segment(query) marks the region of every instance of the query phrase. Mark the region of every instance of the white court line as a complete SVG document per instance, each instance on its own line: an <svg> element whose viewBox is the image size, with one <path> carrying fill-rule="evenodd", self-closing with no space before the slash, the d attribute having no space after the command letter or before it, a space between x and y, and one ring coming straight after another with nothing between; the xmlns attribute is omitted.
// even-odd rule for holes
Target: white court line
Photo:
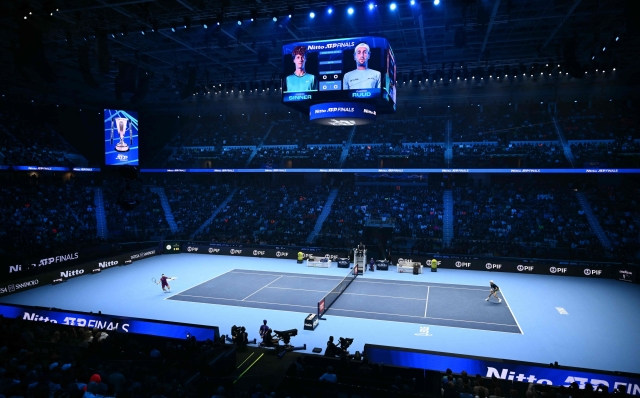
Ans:
<svg viewBox="0 0 640 398"><path fill-rule="evenodd" d="M300 291L315 292L324 293L326 294L330 292L331 291L319 290L300 289L294 288L276 287L270 286L269 289L273 289L290 290Z"/></svg>
<svg viewBox="0 0 640 398"><path fill-rule="evenodd" d="M425 306L425 310L424 317L426 318L428 303L429 298L430 286L428 288L426 302Z"/></svg>
<svg viewBox="0 0 640 398"><path fill-rule="evenodd" d="M288 306L308 308L317 308L314 306L309 306L292 304L276 303L260 301L248 300L244 300L224 298L219 298L207 296L203 296L191 295L182 294L181 296L192 297L206 298L207 299L222 300L240 302L253 303L266 304L277 305ZM202 304L217 305L219 304L213 303L204 303ZM253 306L248 308L254 308ZM183 301L185 300L180 300Z"/></svg>
<svg viewBox="0 0 640 398"><path fill-rule="evenodd" d="M419 298L411 298L392 296L378 295L374 295L358 293L354 293L344 292L343 295L355 295L360 296L375 297L390 298L399 299L412 300L416 300L420 301L423 299Z"/></svg>
<svg viewBox="0 0 640 398"><path fill-rule="evenodd" d="M282 278L282 275L271 282L261 288L257 290L253 293L243 299L242 301L244 301L248 298L260 291L267 287L271 284Z"/></svg>
<svg viewBox="0 0 640 398"><path fill-rule="evenodd" d="M368 283L372 284L393 285L397 285L405 287L409 286L412 287L418 287L422 288L426 285L428 287L435 287L447 289L451 289L472 290L481 290L483 291L487 289L477 289L463 288L443 286L429 285L428 283L424 283L421 285L410 284L404 283L399 283L379 282L367 281L359 279L355 282L358 283ZM470 286L475 286L473 285L467 285Z"/></svg>
<svg viewBox="0 0 640 398"><path fill-rule="evenodd" d="M365 311L334 308L333 307L328 310L333 310L352 312L366 313L383 315L387 315L403 317L407 317L425 319L431 319L451 321L460 322L474 323L483 324L514 327L518 325L486 322L465 320L451 319L446 318L428 317L407 315L395 314Z"/></svg>
<svg viewBox="0 0 640 398"><path fill-rule="evenodd" d="M270 276L274 276L279 275L283 277L292 278L310 279L321 280L329 280L336 281L344 277L336 276L331 278L321 277L302 276L301 274L297 274L277 273L276 272L270 273L259 273L239 272L232 272L235 274L259 275ZM235 269L228 272L236 271Z"/></svg>
<svg viewBox="0 0 640 398"><path fill-rule="evenodd" d="M214 279L218 277L233 271L234 270L230 270L228 271L209 279L195 285L179 292L175 294L168 297L164 298L164 300L170 299L170 298L180 294L183 292L187 291L205 283Z"/></svg>
<svg viewBox="0 0 640 398"><path fill-rule="evenodd" d="M519 329L521 334L524 334L513 312L510 307L504 294L501 289L500 292L502 295L509 310Z"/></svg>

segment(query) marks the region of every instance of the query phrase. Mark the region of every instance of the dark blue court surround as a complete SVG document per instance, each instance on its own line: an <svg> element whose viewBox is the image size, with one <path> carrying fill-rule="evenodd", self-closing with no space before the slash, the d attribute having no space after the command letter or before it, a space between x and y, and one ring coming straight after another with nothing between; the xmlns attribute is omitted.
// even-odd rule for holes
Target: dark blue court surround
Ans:
<svg viewBox="0 0 640 398"><path fill-rule="evenodd" d="M454 327L512 333L522 333L505 299L499 304L495 298L485 302L489 287L397 281L389 281L359 277L354 281L325 314L327 319L337 316ZM316 312L318 302L344 278L333 276L315 275L244 270L233 270L168 298L168 299L213 304L298 312L307 314Z"/></svg>

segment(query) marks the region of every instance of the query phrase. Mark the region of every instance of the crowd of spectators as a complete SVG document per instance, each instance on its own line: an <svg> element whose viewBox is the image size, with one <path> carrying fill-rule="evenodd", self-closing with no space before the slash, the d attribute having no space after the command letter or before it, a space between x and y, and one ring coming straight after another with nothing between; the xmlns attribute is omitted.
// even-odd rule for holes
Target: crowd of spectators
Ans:
<svg viewBox="0 0 640 398"><path fill-rule="evenodd" d="M74 253L84 247L96 244L96 221L93 189L71 179L65 183L61 181L38 181L45 178L33 176L19 184L3 184L0 188L0 254L6 259L20 260L35 259L46 256Z"/></svg>
<svg viewBox="0 0 640 398"><path fill-rule="evenodd" d="M171 230L168 223L158 195L150 191L150 184L143 185L142 181L112 177L105 178L102 185L107 226L111 238L117 240L143 240L158 239L163 236L170 236Z"/></svg>
<svg viewBox="0 0 640 398"><path fill-rule="evenodd" d="M292 184L275 188L248 184L238 188L232 199L226 206L220 210L210 225L203 230L196 238L218 242L266 244L304 245L309 235L314 229L318 216L322 210L330 191L328 187L320 185L313 187Z"/></svg>
<svg viewBox="0 0 640 398"><path fill-rule="evenodd" d="M214 358L231 349L220 340L197 341L193 339L181 340L114 332L110 330L32 321L0 317L0 396L50 398L54 397L79 398L123 397L128 398L161 397L170 398L210 396L220 390L197 382L204 379L207 368ZM236 388L232 395L224 396L250 397L250 389ZM221 385L224 379L219 376L214 379Z"/></svg>
<svg viewBox="0 0 640 398"><path fill-rule="evenodd" d="M459 168L568 168L569 164L564 154L562 146L558 143L538 143L532 142L528 143L508 144L507 146L499 145L467 144L454 144L453 149L453 166Z"/></svg>
<svg viewBox="0 0 640 398"><path fill-rule="evenodd" d="M307 167L318 168L334 168L340 166L340 160L343 150L342 146L328 146L316 147L310 146L298 148L299 147L263 147L257 149L257 152L249 164L249 168L303 168Z"/></svg>
<svg viewBox="0 0 640 398"><path fill-rule="evenodd" d="M440 168L444 167L444 147L438 144L430 145L399 145L393 146L389 144L383 144L381 145L353 145L349 147L349 153L344 163L343 167L348 168Z"/></svg>
<svg viewBox="0 0 640 398"><path fill-rule="evenodd" d="M640 249L640 214L638 210L638 199L640 192L640 185L635 182L628 182L623 189L608 186L600 187L590 187L584 191L593 212L612 245L617 257L624 259L633 259Z"/></svg>
<svg viewBox="0 0 640 398"><path fill-rule="evenodd" d="M181 146L199 146L210 147L237 146L258 145L270 127L275 115L254 113L250 115L216 115L198 118L198 122L194 127L192 132L186 131L182 134L186 135L181 141Z"/></svg>
<svg viewBox="0 0 640 398"><path fill-rule="evenodd" d="M297 145L301 148L306 145L321 144L343 145L347 141L352 128L320 125L316 124L312 124L297 116L288 120L280 121L274 125L263 144L268 145Z"/></svg>
<svg viewBox="0 0 640 398"><path fill-rule="evenodd" d="M629 136L624 139L608 140L600 140L593 142L579 142L571 143L571 151L574 157L576 166L595 167L593 166L608 167L635 168L640 164L640 142L633 140Z"/></svg>
<svg viewBox="0 0 640 398"><path fill-rule="evenodd" d="M4 163L11 165L54 166L75 166L72 162L64 156L68 153L78 153L75 149L66 142L44 118L33 116L34 110L27 108L3 108L0 112L0 153L4 158Z"/></svg>
<svg viewBox="0 0 640 398"><path fill-rule="evenodd" d="M177 178L174 176L167 176L172 178L162 177L162 184L156 184L164 187L165 194L168 200L174 220L179 230L171 236L175 238L188 240L193 233L212 215L217 208L226 198L231 190L228 184L201 184L194 181L185 181L184 178ZM160 177L155 180L159 182Z"/></svg>
<svg viewBox="0 0 640 398"><path fill-rule="evenodd" d="M565 257L589 259L602 254L602 247L592 231L585 213L581 208L571 187L561 188L538 180L535 189L530 189L526 181L493 181L489 184L479 184L465 183L453 187L454 215L454 237L447 251L452 253L503 256L516 256Z"/></svg>
<svg viewBox="0 0 640 398"><path fill-rule="evenodd" d="M323 224L322 229L316 239L316 245L330 247L355 247L363 238L364 231L367 221L374 220L393 225L395 242L378 242L384 245L391 244L395 245L409 241L426 240L433 242L433 246L442 247L442 225L443 197L441 187L419 186L382 185L384 186L366 186L342 187L332 205L332 210Z"/></svg>

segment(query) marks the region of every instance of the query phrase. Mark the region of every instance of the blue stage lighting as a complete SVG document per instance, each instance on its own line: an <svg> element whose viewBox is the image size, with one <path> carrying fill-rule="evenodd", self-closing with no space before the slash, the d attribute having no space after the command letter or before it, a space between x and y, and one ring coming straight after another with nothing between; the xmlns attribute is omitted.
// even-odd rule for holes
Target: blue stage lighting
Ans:
<svg viewBox="0 0 640 398"><path fill-rule="evenodd" d="M331 7L327 9L327 13L330 14L332 14L333 10Z"/></svg>
<svg viewBox="0 0 640 398"><path fill-rule="evenodd" d="M434 0L434 5L436 5L436 6L440 4L440 0Z"/></svg>
<svg viewBox="0 0 640 398"><path fill-rule="evenodd" d="M207 24L205 24L207 23L203 24L203 28L206 29L208 28Z"/></svg>
<svg viewBox="0 0 640 398"><path fill-rule="evenodd" d="M310 12L309 16L311 17L309 18L313 18L311 19L315 18L315 13L314 12Z"/></svg>
<svg viewBox="0 0 640 398"><path fill-rule="evenodd" d="M347 11L349 15L351 15L355 12L354 11L353 7L349 7Z"/></svg>
<svg viewBox="0 0 640 398"><path fill-rule="evenodd" d="M411 6L414 6L415 4L415 0L411 0L410 3Z"/></svg>
<svg viewBox="0 0 640 398"><path fill-rule="evenodd" d="M237 23L238 25L242 25L242 21L240 20L238 20Z"/></svg>
<svg viewBox="0 0 640 398"><path fill-rule="evenodd" d="M369 10L373 10L374 8L374 4L372 3L371 2L368 6Z"/></svg>
<svg viewBox="0 0 640 398"><path fill-rule="evenodd" d="M172 26L171 31L175 33L176 30L174 26L173 28Z"/></svg>
<svg viewBox="0 0 640 398"><path fill-rule="evenodd" d="M277 22L277 17L273 16L275 17L272 18L273 22Z"/></svg>
<svg viewBox="0 0 640 398"><path fill-rule="evenodd" d="M391 3L390 6L390 10L394 11L395 9L396 11L396 3Z"/></svg>

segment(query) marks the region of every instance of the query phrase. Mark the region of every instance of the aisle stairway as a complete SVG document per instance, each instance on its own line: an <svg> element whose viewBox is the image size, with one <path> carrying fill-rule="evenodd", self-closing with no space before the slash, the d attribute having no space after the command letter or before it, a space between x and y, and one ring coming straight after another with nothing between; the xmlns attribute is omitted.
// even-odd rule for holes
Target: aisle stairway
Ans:
<svg viewBox="0 0 640 398"><path fill-rule="evenodd" d="M314 240L318 233L321 231L323 223L328 216L331 210L332 205L339 191L339 188L334 188L330 193L325 203L322 211L318 217L313 231L311 233L307 239L307 243L311 244Z"/></svg>
<svg viewBox="0 0 640 398"><path fill-rule="evenodd" d="M564 153L566 158L570 164L572 168L575 168L575 159L573 155L569 144L564 135L562 129L558 125L556 117L552 117L554 127L562 144Z"/></svg>
<svg viewBox="0 0 640 398"><path fill-rule="evenodd" d="M163 187L153 187L149 190L159 196L161 203L161 205L165 213L165 218L167 222L170 227L171 232L174 234L178 232L178 227L174 219L172 211L170 207L169 202Z"/></svg>
<svg viewBox="0 0 640 398"><path fill-rule="evenodd" d="M246 163L245 164L245 168L247 168L253 159L256 155L258 151L264 144L264 143L275 125L275 123L271 123L268 129L265 134L262 138L258 145L254 148Z"/></svg>
<svg viewBox="0 0 640 398"><path fill-rule="evenodd" d="M346 145L343 147L343 151L340 158L340 167L342 167L347 158L349 153L349 149L352 143L354 135L355 135L356 127L354 126L351 130L348 137L346 141Z"/></svg>
<svg viewBox="0 0 640 398"><path fill-rule="evenodd" d="M450 120L446 121L445 140L445 149L444 156L445 164L446 168L450 168L452 163L453 155L453 150L452 127L451 129L452 124Z"/></svg>
<svg viewBox="0 0 640 398"><path fill-rule="evenodd" d="M443 199L444 210L443 219L443 244L445 247L450 246L452 240L454 236L454 206L452 194L452 190L444 190Z"/></svg>
<svg viewBox="0 0 640 398"><path fill-rule="evenodd" d="M596 217L593 213L593 211L590 205L583 192L576 192L577 199L586 215L589 223L593 231L600 241L600 242L605 249L610 250L612 248L610 240L609 240Z"/></svg>
<svg viewBox="0 0 640 398"><path fill-rule="evenodd" d="M94 197L95 213L97 225L97 237L104 239L108 238L108 230L104 205L103 191L101 187L94 187Z"/></svg>
<svg viewBox="0 0 640 398"><path fill-rule="evenodd" d="M232 190L225 200L220 204L209 218L190 236L190 239L193 239L213 221L221 209L224 209L232 199L238 188Z"/></svg>

